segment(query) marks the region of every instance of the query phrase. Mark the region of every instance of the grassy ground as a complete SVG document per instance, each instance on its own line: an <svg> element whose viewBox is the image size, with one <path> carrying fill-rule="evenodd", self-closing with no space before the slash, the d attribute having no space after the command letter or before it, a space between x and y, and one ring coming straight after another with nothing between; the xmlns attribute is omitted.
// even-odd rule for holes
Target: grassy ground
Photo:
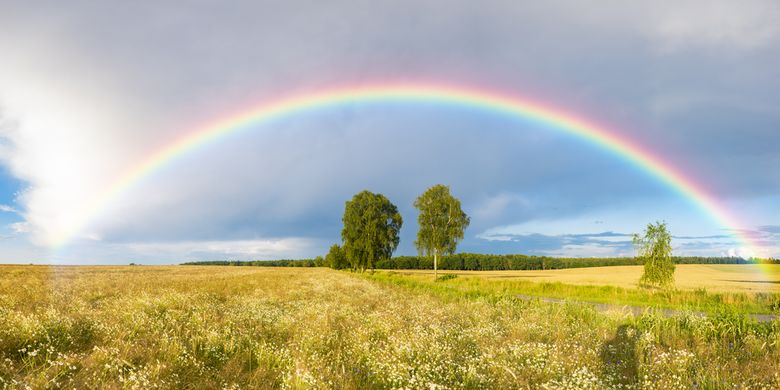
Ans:
<svg viewBox="0 0 780 390"><path fill-rule="evenodd" d="M711 292L741 292L750 293L773 292L780 293L780 265L677 265L675 275L675 288L682 290L691 290L704 289ZM494 280L522 280L538 282L558 282L577 285L606 285L627 288L636 288L644 266L612 266L603 267L534 271L442 271L465 276L476 276ZM399 270L398 273L413 275L433 275L433 270Z"/></svg>
<svg viewBox="0 0 780 390"><path fill-rule="evenodd" d="M637 282L641 273L642 266L628 266L540 271L446 271L439 275L451 274L460 276L437 287L476 294L495 293L547 297L609 304L664 308L711 313L726 311L736 311L753 314L777 314L780 309L780 291L770 286L756 292L755 288L774 285L766 282L778 276L780 267L772 265L770 269L757 275L758 269L751 265L678 265L676 276L676 290L666 291L638 288ZM377 271L380 275L396 276L402 282L424 283L433 281L433 271L406 270L402 271ZM733 280L753 280L743 285Z"/></svg>
<svg viewBox="0 0 780 390"><path fill-rule="evenodd" d="M519 301L503 290L470 291L450 288L463 278L438 283L382 273L361 276L327 269L230 267L58 267L4 266L0 268L0 388L330 388L616 388L777 388L780 384L780 323L756 324L735 312L704 319L686 315L670 318L649 314L637 318L619 313L599 313L588 307Z"/></svg>

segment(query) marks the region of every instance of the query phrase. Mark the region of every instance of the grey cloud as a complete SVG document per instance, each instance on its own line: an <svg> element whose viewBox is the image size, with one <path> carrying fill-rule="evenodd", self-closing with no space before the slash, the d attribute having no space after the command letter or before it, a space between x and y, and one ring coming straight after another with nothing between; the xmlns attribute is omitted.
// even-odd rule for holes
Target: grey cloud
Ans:
<svg viewBox="0 0 780 390"><path fill-rule="evenodd" d="M49 165L79 159L74 171L85 177L84 192L96 191L116 172L190 130L252 104L318 88L386 81L442 81L512 92L560 107L616 130L700 182L718 199L745 199L779 192L780 176L772 174L780 162L773 147L778 141L780 82L776 2L707 2L708 14L700 15L699 3L655 2L642 4L586 2L574 8L570 2L521 3L504 1L470 2L245 2L226 4L193 1L187 5L130 3L8 4L0 16L0 48L12 58L27 59L31 67L0 65L1 80L30 78L67 96L67 100L106 114L93 121L74 120L63 139L92 135L96 141L62 151L47 164L32 164L30 156L43 150L42 141L3 154L4 160L31 189L20 204L35 227L48 226L58 204L67 204L47 185L55 181L69 188L77 186L55 175ZM469 212L474 210L471 232L505 224L580 214L590 209L620 208L627 199L676 197L653 177L581 141L525 123L467 110L348 107L278 122L261 131L241 134L187 156L135 187L89 227L105 243L177 242L246 240L261 237L304 237L337 241L343 201L364 188L384 192L400 206L406 220L401 251L413 252L414 198L431 183L450 184ZM566 245L611 245L598 237L523 237L528 246L553 249ZM8 88L0 87L0 104L17 100ZM497 250L517 250L517 244L492 243ZM464 248L486 248L480 240L464 241ZM504 194L514 198L503 205L494 201ZM65 75L73 82L51 84Z"/></svg>
<svg viewBox="0 0 780 390"><path fill-rule="evenodd" d="M585 246L583 245L617 248L627 250L632 248L631 234L619 233L608 231L599 233L587 234L572 234L550 235L536 233L526 234L501 234L494 236L481 236L480 238L490 241L510 241L518 243L532 251L541 251L558 250L567 246ZM608 240L604 238L612 238L615 240Z"/></svg>
<svg viewBox="0 0 780 390"><path fill-rule="evenodd" d="M608 231L596 233L548 235L538 233L520 234L498 234L494 236L480 236L480 240L490 242L482 244L469 242L464 245L477 250L488 247L503 253L525 253L541 255L552 255L582 257L595 255L602 256L630 256L635 254L631 234ZM676 255L698 255L713 256L728 255L728 250L738 244L731 235L708 235L706 236L673 236L673 244ZM760 244L770 247L777 246L777 242L766 241Z"/></svg>
<svg viewBox="0 0 780 390"><path fill-rule="evenodd" d="M765 226L760 226L758 229L759 231L774 234L776 234L780 235L780 225L763 225Z"/></svg>
<svg viewBox="0 0 780 390"><path fill-rule="evenodd" d="M685 240L695 240L716 239L733 239L733 237L728 235L709 235L707 236L673 236L674 239Z"/></svg>

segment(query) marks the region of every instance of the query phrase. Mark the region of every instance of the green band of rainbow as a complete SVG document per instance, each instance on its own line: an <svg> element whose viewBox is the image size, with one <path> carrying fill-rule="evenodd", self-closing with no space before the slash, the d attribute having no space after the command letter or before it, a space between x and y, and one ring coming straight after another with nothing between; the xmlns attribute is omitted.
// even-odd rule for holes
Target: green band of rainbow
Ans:
<svg viewBox="0 0 780 390"><path fill-rule="evenodd" d="M381 85L328 90L280 99L235 114L190 132L153 153L126 171L104 191L98 194L79 215L80 219L55 241L55 248L61 247L70 241L124 192L147 176L169 164L177 158L199 147L212 143L229 134L285 116L301 114L309 110L352 103L393 102L413 103L418 102L443 103L502 113L533 120L588 141L623 158L656 177L700 208L716 222L731 232L740 244L742 253L752 253L754 248L748 237L740 234L741 227L725 208L720 206L704 190L677 170L652 154L614 132L594 125L558 110L515 97L469 88L450 86L414 84L410 85Z"/></svg>

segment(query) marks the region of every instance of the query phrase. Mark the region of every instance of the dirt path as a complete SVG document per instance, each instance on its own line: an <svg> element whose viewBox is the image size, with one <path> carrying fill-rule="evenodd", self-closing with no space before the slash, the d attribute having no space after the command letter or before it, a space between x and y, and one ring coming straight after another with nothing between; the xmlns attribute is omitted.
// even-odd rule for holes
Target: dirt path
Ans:
<svg viewBox="0 0 780 390"><path fill-rule="evenodd" d="M592 307L601 312L620 310L629 310L635 317L652 308L647 307L599 303L586 301L582 301L545 297L518 294L516 297L525 300L538 300L543 302L560 304L571 303L593 306ZM749 317L759 322L769 322L779 318L777 315L767 314L748 314ZM658 308L657 310L667 317L678 315L683 313L682 311L668 308ZM694 316L706 317L708 313L700 312L693 312Z"/></svg>

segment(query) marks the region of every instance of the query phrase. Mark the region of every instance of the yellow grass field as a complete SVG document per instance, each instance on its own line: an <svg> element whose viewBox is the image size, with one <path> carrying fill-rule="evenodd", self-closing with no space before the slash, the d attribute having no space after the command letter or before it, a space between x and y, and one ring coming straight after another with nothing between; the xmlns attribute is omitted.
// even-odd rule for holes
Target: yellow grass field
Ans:
<svg viewBox="0 0 780 390"><path fill-rule="evenodd" d="M771 389L780 387L780 321L757 324L736 316L702 317L684 314L670 318L651 313L636 317L620 312L601 313L590 307L518 300L508 295L459 295L444 282L418 282L413 278L383 274L363 275L321 268L286 268L178 266L86 267L0 266L0 388L217 389L297 389L320 388L359 389L531 389L654 389L733 388Z"/></svg>
<svg viewBox="0 0 780 390"><path fill-rule="evenodd" d="M675 279L675 287L684 290L704 289L714 292L780 292L780 265L737 265L733 264L717 265L695 265L685 264L676 266ZM643 269L643 266L612 266L608 267L580 268L555 270L503 271L439 271L440 274L445 273L499 280L523 280L535 282L558 282L577 285L609 285L627 288L636 288ZM402 274L433 274L433 270L396 270Z"/></svg>

